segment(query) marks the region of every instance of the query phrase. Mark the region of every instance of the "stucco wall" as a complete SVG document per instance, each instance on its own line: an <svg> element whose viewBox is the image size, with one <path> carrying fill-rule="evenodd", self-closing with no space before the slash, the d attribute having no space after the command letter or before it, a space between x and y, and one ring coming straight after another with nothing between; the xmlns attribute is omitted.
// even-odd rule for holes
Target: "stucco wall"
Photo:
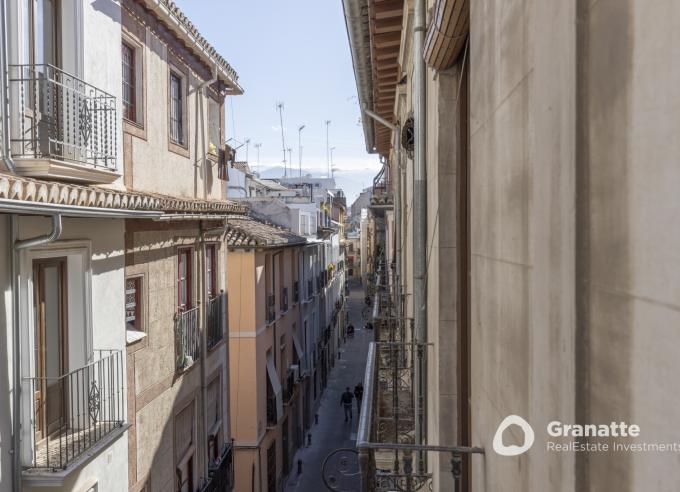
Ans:
<svg viewBox="0 0 680 492"><path fill-rule="evenodd" d="M642 428L638 442L676 442L680 440L678 425L680 398L676 386L679 364L676 350L680 341L676 328L680 322L680 231L675 226L680 206L680 170L677 163L678 102L680 98L680 78L676 67L677 45L672 41L677 34L678 12L674 5L631 0L621 1L579 2L582 29L579 33L580 48L579 93L582 104L579 115L578 197L578 303L580 307L577 336L579 353L577 387L578 416L588 422L619 420L634 422ZM675 453L644 453L620 456L598 455L579 462L577 489L587 491L616 489L628 492L645 489L674 490L680 480Z"/></svg>
<svg viewBox="0 0 680 492"><path fill-rule="evenodd" d="M199 476L203 475L202 469L207 445L203 438L205 432L202 414L200 360L181 372L176 371L174 316L177 311L177 247L193 247L192 281L193 305L199 307L199 278L201 274L198 254L200 234L197 223L161 224L151 221L128 221L126 233L126 274L130 276L143 275L143 328L148 337L128 347L128 381L132 401L130 407L134 417L129 450L131 467L130 490L138 490L147 482L154 491L163 491L172 488L175 478L174 426L176 413L193 400L195 404L195 460ZM205 363L206 385L219 375L221 379L222 413L222 444L230 440L229 425L228 375L227 340L208 351ZM225 289L226 271L226 248L220 235L210 234L205 238L217 245L217 290Z"/></svg>
<svg viewBox="0 0 680 492"><path fill-rule="evenodd" d="M511 413L525 417L539 432L551 420L574 421L574 249L574 163L573 158L575 95L575 2L541 3L484 1L471 4L470 76L471 200L471 278L472 442L491 450L491 440L501 420ZM539 444L526 454L508 459L489 451L483 460L473 459L473 490L515 491L574 490L574 455L550 453ZM522 441L522 435L514 427L506 432L505 442Z"/></svg>
<svg viewBox="0 0 680 492"><path fill-rule="evenodd" d="M144 77L144 94L146 99L138 111L144 111L143 130L130 127L128 131L132 136L126 140L126 156L128 169L133 171L127 182L134 190L160 193L187 198L221 199L226 193L226 182L218 179L216 165L210 161L208 167L203 165L210 143L208 121L209 114L207 93L199 96L198 87L204 80L187 66L151 28L142 26L123 7L123 22L126 34L142 46L138 51L142 58ZM170 62L185 77L184 84L188 83L188 93L185 84L186 113L184 121L186 138L186 150L171 151L169 140L169 86ZM220 117L223 123L223 98L220 98ZM222 142L212 142L218 147Z"/></svg>
<svg viewBox="0 0 680 492"><path fill-rule="evenodd" d="M124 276L123 239L123 221L116 219L80 219L64 218L62 235L59 240L45 247L22 252L20 256L24 273L21 284L21 306L22 358L24 370L28 377L32 361L32 344L27 344L29 339L27 282L31 280L30 257L48 255L52 252L77 244L78 248L89 253L89 271L84 272L90 284L85 283L82 290L71 289L68 294L69 308L74 308L69 319L69 371L82 366L91 349L113 349L124 350L125 345L123 280ZM98 482L100 491L120 490L116 487L116 477L127 473L126 434L125 433L86 464L68 476L65 487L69 490ZM0 246L0 283L3 293L0 314L2 325L0 336L7 341L0 356L2 364L0 385L5 388L5 394L11 394L11 368L12 360L9 355L12 347L9 253L9 219L7 215L0 215L0 226L6 239ZM11 486L11 443L10 398L4 398L5 408L0 419L0 449L2 456L0 463L0 490L9 490ZM24 217L18 220L19 238L33 237L44 234L51 230L51 221L43 217ZM24 446L30 446L30 439L24 438ZM25 425L23 430L28 434L31 426ZM24 404L23 413L30 413ZM81 324L84 318L88 323Z"/></svg>

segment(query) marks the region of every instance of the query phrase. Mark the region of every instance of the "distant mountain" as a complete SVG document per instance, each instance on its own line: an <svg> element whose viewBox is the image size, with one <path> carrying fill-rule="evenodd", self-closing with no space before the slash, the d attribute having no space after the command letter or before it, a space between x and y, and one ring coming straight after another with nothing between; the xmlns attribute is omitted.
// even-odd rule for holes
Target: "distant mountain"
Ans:
<svg viewBox="0 0 680 492"><path fill-rule="evenodd" d="M360 170L348 170L336 171L334 175L337 186L343 190L347 198L348 207L356 199L363 189L372 185L374 177L378 171L369 168ZM283 177L284 171L283 166L275 166L263 170L260 174L261 177L267 179L275 179ZM310 175L313 177L325 177L326 173L314 170L302 168L302 176ZM298 169L294 169L292 176L296 177L300 174ZM289 168L288 172L291 172Z"/></svg>

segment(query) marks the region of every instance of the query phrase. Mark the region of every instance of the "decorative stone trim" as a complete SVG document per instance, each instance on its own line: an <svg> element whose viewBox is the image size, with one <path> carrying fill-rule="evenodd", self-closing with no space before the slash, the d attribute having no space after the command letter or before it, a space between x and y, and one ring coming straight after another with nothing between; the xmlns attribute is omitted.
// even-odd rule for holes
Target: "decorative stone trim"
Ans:
<svg viewBox="0 0 680 492"><path fill-rule="evenodd" d="M155 211L181 213L219 213L244 214L248 212L247 207L228 200L212 201L187 199L163 195L114 190L92 186L86 186L56 182L49 182L0 173L0 199L7 199L49 204L78 206L99 208Z"/></svg>

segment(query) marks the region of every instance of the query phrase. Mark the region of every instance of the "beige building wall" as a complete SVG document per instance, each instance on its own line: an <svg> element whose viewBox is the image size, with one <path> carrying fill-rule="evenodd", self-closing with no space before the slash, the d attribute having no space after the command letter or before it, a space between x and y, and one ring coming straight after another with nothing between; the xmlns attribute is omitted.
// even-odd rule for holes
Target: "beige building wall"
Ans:
<svg viewBox="0 0 680 492"><path fill-rule="evenodd" d="M224 122L224 97L209 87L199 91L199 86L212 76L203 64L198 63L177 40L169 35L167 30L158 28L158 23L152 15L140 9L134 0L125 0L122 10L122 25L123 41L135 49L137 76L142 78L142 91L138 91L136 121L123 120L125 180L126 187L139 191L159 193L183 198L216 199L226 198L226 182L218 178L218 154L209 152L211 142L217 152L222 145ZM170 71L179 75L182 80L184 101L184 143L174 144L170 137ZM210 117L220 128L218 141L210 142Z"/></svg>
<svg viewBox="0 0 680 492"><path fill-rule="evenodd" d="M142 330L147 335L143 339L128 345L128 409L130 423L128 452L129 456L129 490L162 491L171 490L175 485L175 469L178 464L175 449L175 417L188 404L194 403L194 438L196 467L198 474L194 478L202 477L209 444L202 439L209 429L204 428L200 365L205 362L206 385L219 376L221 387L221 445L229 442L228 357L226 338L209 350L205 361L198 360L183 370L176 370L174 322L178 297L177 288L178 248L192 247L192 284L193 306L200 306L203 312L200 278L202 271L201 249L199 224L192 221L169 225L145 220L128 220L126 227L126 276L142 278ZM206 240L217 247L217 289L226 290L226 248L219 234L206 235Z"/></svg>
<svg viewBox="0 0 680 492"><path fill-rule="evenodd" d="M290 402L284 399L283 414L276 424L270 427L267 422L267 387L269 383L267 369L267 353L271 351L281 385L285 386L287 372L295 357L293 330L298 334L299 303L293 301L293 283L298 277L297 257L300 251L298 247L246 250L235 248L230 250L228 271L230 335L229 343L230 359L230 382L231 426L234 438L236 490L251 490L255 476L255 490L266 490L268 483L268 463L267 450L275 442L276 456L276 486L278 491L290 469L284 469L283 426L288 425L288 467L292 466L295 449L296 422L301 426L302 408L302 392L298 383ZM267 295L276 292L275 320L269 324L266 319ZM288 310L283 310L280 301L283 286L288 288ZM271 283L273 267L276 272L276 284Z"/></svg>

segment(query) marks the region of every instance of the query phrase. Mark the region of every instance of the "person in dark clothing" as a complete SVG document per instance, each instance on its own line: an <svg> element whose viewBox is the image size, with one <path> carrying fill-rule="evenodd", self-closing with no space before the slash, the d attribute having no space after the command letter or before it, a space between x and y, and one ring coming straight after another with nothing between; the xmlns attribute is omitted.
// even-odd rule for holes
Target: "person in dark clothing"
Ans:
<svg viewBox="0 0 680 492"><path fill-rule="evenodd" d="M345 422L352 419L352 401L354 397L349 387L346 387L346 391L342 394L340 403L344 410L345 418Z"/></svg>
<svg viewBox="0 0 680 492"><path fill-rule="evenodd" d="M354 391L354 395L357 405L357 414L360 415L362 401L363 393L363 386L361 382L360 382L355 386Z"/></svg>

